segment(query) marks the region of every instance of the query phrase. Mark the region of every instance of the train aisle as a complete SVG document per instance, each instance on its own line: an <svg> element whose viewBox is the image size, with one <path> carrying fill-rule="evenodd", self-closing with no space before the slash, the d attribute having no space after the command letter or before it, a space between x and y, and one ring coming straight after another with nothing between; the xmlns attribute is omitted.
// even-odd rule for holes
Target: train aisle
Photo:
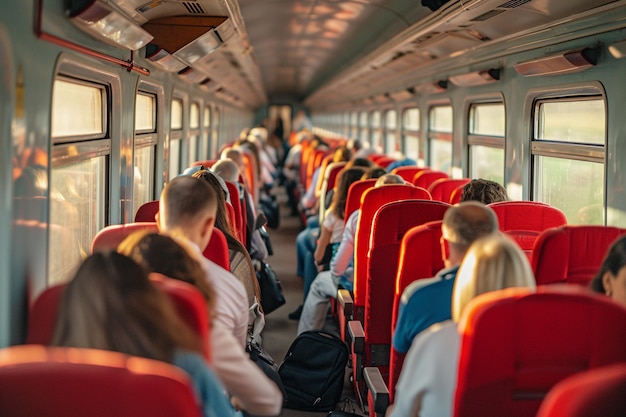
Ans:
<svg viewBox="0 0 626 417"><path fill-rule="evenodd" d="M275 271L282 284L286 301L285 305L266 316L266 324L263 334L263 343L265 349L274 359L278 364L282 361L289 347L295 338L297 331L297 321L289 320L287 316L302 303L303 289L303 281L295 276L296 266L296 252L295 239L301 227L299 217L289 217L290 210L286 205L286 196L283 188L277 188L276 193L281 204L280 209L281 216L279 229L270 231L271 241L275 254L269 257L268 262ZM281 417L317 417L329 414L326 412L306 412L287 409L282 409ZM360 412L348 379L349 372L346 372L344 391L342 395L342 402L349 398L356 412ZM324 330L338 334L338 328L331 320L327 320Z"/></svg>

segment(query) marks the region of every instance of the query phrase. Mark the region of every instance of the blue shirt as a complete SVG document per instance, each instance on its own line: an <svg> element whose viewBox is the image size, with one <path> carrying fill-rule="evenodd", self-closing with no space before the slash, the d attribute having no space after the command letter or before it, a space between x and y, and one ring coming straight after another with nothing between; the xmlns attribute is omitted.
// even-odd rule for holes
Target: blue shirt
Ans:
<svg viewBox="0 0 626 417"><path fill-rule="evenodd" d="M453 288L458 266L441 270L434 278L427 280L418 280L411 284L404 290L400 305L398 319L392 340L393 346L399 353L406 353L409 349L415 336L432 325L436 323L451 319L451 302Z"/></svg>

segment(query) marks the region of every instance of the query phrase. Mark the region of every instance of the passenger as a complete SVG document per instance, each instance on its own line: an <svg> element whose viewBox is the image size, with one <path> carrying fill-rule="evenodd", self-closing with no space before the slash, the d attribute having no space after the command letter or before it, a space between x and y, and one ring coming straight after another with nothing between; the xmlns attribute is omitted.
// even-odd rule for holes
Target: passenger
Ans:
<svg viewBox="0 0 626 417"><path fill-rule="evenodd" d="M363 175L361 179L376 179L381 177L382 176L387 174L387 172L385 169L378 166L374 166L367 170Z"/></svg>
<svg viewBox="0 0 626 417"><path fill-rule="evenodd" d="M626 236L622 236L613 243L608 251L600 269L591 282L591 288L596 292L605 294L621 304L626 305Z"/></svg>
<svg viewBox="0 0 626 417"><path fill-rule="evenodd" d="M330 264L330 271L320 272L313 282L304 304L298 326L298 334L309 330L322 329L329 305L329 299L336 297L339 284L352 292L353 285L354 243L360 210L355 210L346 221L341 242ZM392 174L386 174L378 179L375 185L377 187L389 184L404 184L404 180L400 176Z"/></svg>
<svg viewBox="0 0 626 417"><path fill-rule="evenodd" d="M201 355L201 342L193 332L181 321L167 297L151 283L146 273L140 266L124 255L112 253L96 253L87 258L67 286L60 307L52 345L57 346L100 349L167 362L179 367L189 375L205 417L233 416L237 414L224 394L224 389L220 382Z"/></svg>
<svg viewBox="0 0 626 417"><path fill-rule="evenodd" d="M434 417L451 417L452 413L459 355L460 339L457 329L457 325L469 301L481 294L511 287L520 287L535 288L535 280L526 256L514 241L503 235L496 234L483 237L475 241L471 246L459 270L453 293L453 305L452 320L432 326L416 337L405 360L396 390L396 401L386 415L393 417L408 416Z"/></svg>
<svg viewBox="0 0 626 417"><path fill-rule="evenodd" d="M484 204L489 204L497 202L507 201L509 200L506 189L501 185L496 182L484 179L475 179L464 185L461 197L461 201L478 201Z"/></svg>
<svg viewBox="0 0 626 417"><path fill-rule="evenodd" d="M216 373L230 394L234 396L234 403L246 411L258 415L275 415L279 413L282 401L280 392L274 383L267 378L249 358L232 334L222 325L214 320L214 313L215 295L211 287L207 284L204 271L196 258L197 254L184 240L178 241L171 237L143 231L139 231L130 235L119 245L118 249L132 258L148 270L190 283L198 288L207 301L211 326L210 336L214 368Z"/></svg>
<svg viewBox="0 0 626 417"><path fill-rule="evenodd" d="M451 302L452 292L458 268L471 244L480 237L498 232L498 221L494 211L481 203L474 201L461 203L448 209L444 216L442 226L442 253L445 257L446 250L443 246L447 241L449 256L444 261L445 268L439 272L434 278L417 280L406 287L402 294L397 324L393 336L393 346L399 353L407 353L415 336L433 324L451 319Z"/></svg>
<svg viewBox="0 0 626 417"><path fill-rule="evenodd" d="M176 237L185 238L194 251L193 256L201 260L207 279L213 286L218 296L216 308L216 322L220 323L234 335L243 349L245 345L248 325L248 308L247 295L243 284L230 273L211 261L203 257L202 252L210 240L216 218L218 197L213 189L204 181L188 176L179 176L170 181L163 189L159 203L159 211L156 216L157 224L160 231Z"/></svg>

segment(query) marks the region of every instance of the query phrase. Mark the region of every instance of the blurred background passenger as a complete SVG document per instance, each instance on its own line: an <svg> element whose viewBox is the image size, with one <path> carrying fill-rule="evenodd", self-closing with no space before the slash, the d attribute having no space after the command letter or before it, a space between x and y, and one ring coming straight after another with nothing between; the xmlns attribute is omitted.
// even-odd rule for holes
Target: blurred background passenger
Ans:
<svg viewBox="0 0 626 417"><path fill-rule="evenodd" d="M501 185L494 181L483 179L473 179L463 187L461 198L461 201L478 201L484 204L489 204L497 202L508 201L508 197L506 189Z"/></svg>
<svg viewBox="0 0 626 417"><path fill-rule="evenodd" d="M602 264L600 269L591 282L591 288L596 292L607 295L617 302L626 306L626 236L622 236L615 241L610 247Z"/></svg>
<svg viewBox="0 0 626 417"><path fill-rule="evenodd" d="M453 399L456 382L460 343L460 336L457 329L457 325L468 303L475 297L481 294L511 287L520 287L535 288L535 280L526 256L514 242L504 235L496 234L480 238L471 245L459 269L454 287L452 306L452 320L436 324L417 336L413 342L405 360L396 390L396 399L393 407L386 414L391 417L410 416L431 417L452 417Z"/></svg>

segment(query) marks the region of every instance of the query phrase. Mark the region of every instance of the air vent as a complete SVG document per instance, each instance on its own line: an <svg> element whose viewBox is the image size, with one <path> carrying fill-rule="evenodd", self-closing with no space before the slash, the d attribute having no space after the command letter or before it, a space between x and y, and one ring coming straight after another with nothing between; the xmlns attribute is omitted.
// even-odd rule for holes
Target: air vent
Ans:
<svg viewBox="0 0 626 417"><path fill-rule="evenodd" d="M511 9L516 8L527 3L531 1L532 0L510 0L498 6L498 8L502 8Z"/></svg>
<svg viewBox="0 0 626 417"><path fill-rule="evenodd" d="M186 2L181 2L181 3L187 10L190 14L199 14L204 15L205 13L204 9L203 9L201 4L194 2L184 1Z"/></svg>
<svg viewBox="0 0 626 417"><path fill-rule="evenodd" d="M504 13L504 10L499 10L495 9L488 12L474 18L470 20L472 21L479 22L485 21L502 13Z"/></svg>

